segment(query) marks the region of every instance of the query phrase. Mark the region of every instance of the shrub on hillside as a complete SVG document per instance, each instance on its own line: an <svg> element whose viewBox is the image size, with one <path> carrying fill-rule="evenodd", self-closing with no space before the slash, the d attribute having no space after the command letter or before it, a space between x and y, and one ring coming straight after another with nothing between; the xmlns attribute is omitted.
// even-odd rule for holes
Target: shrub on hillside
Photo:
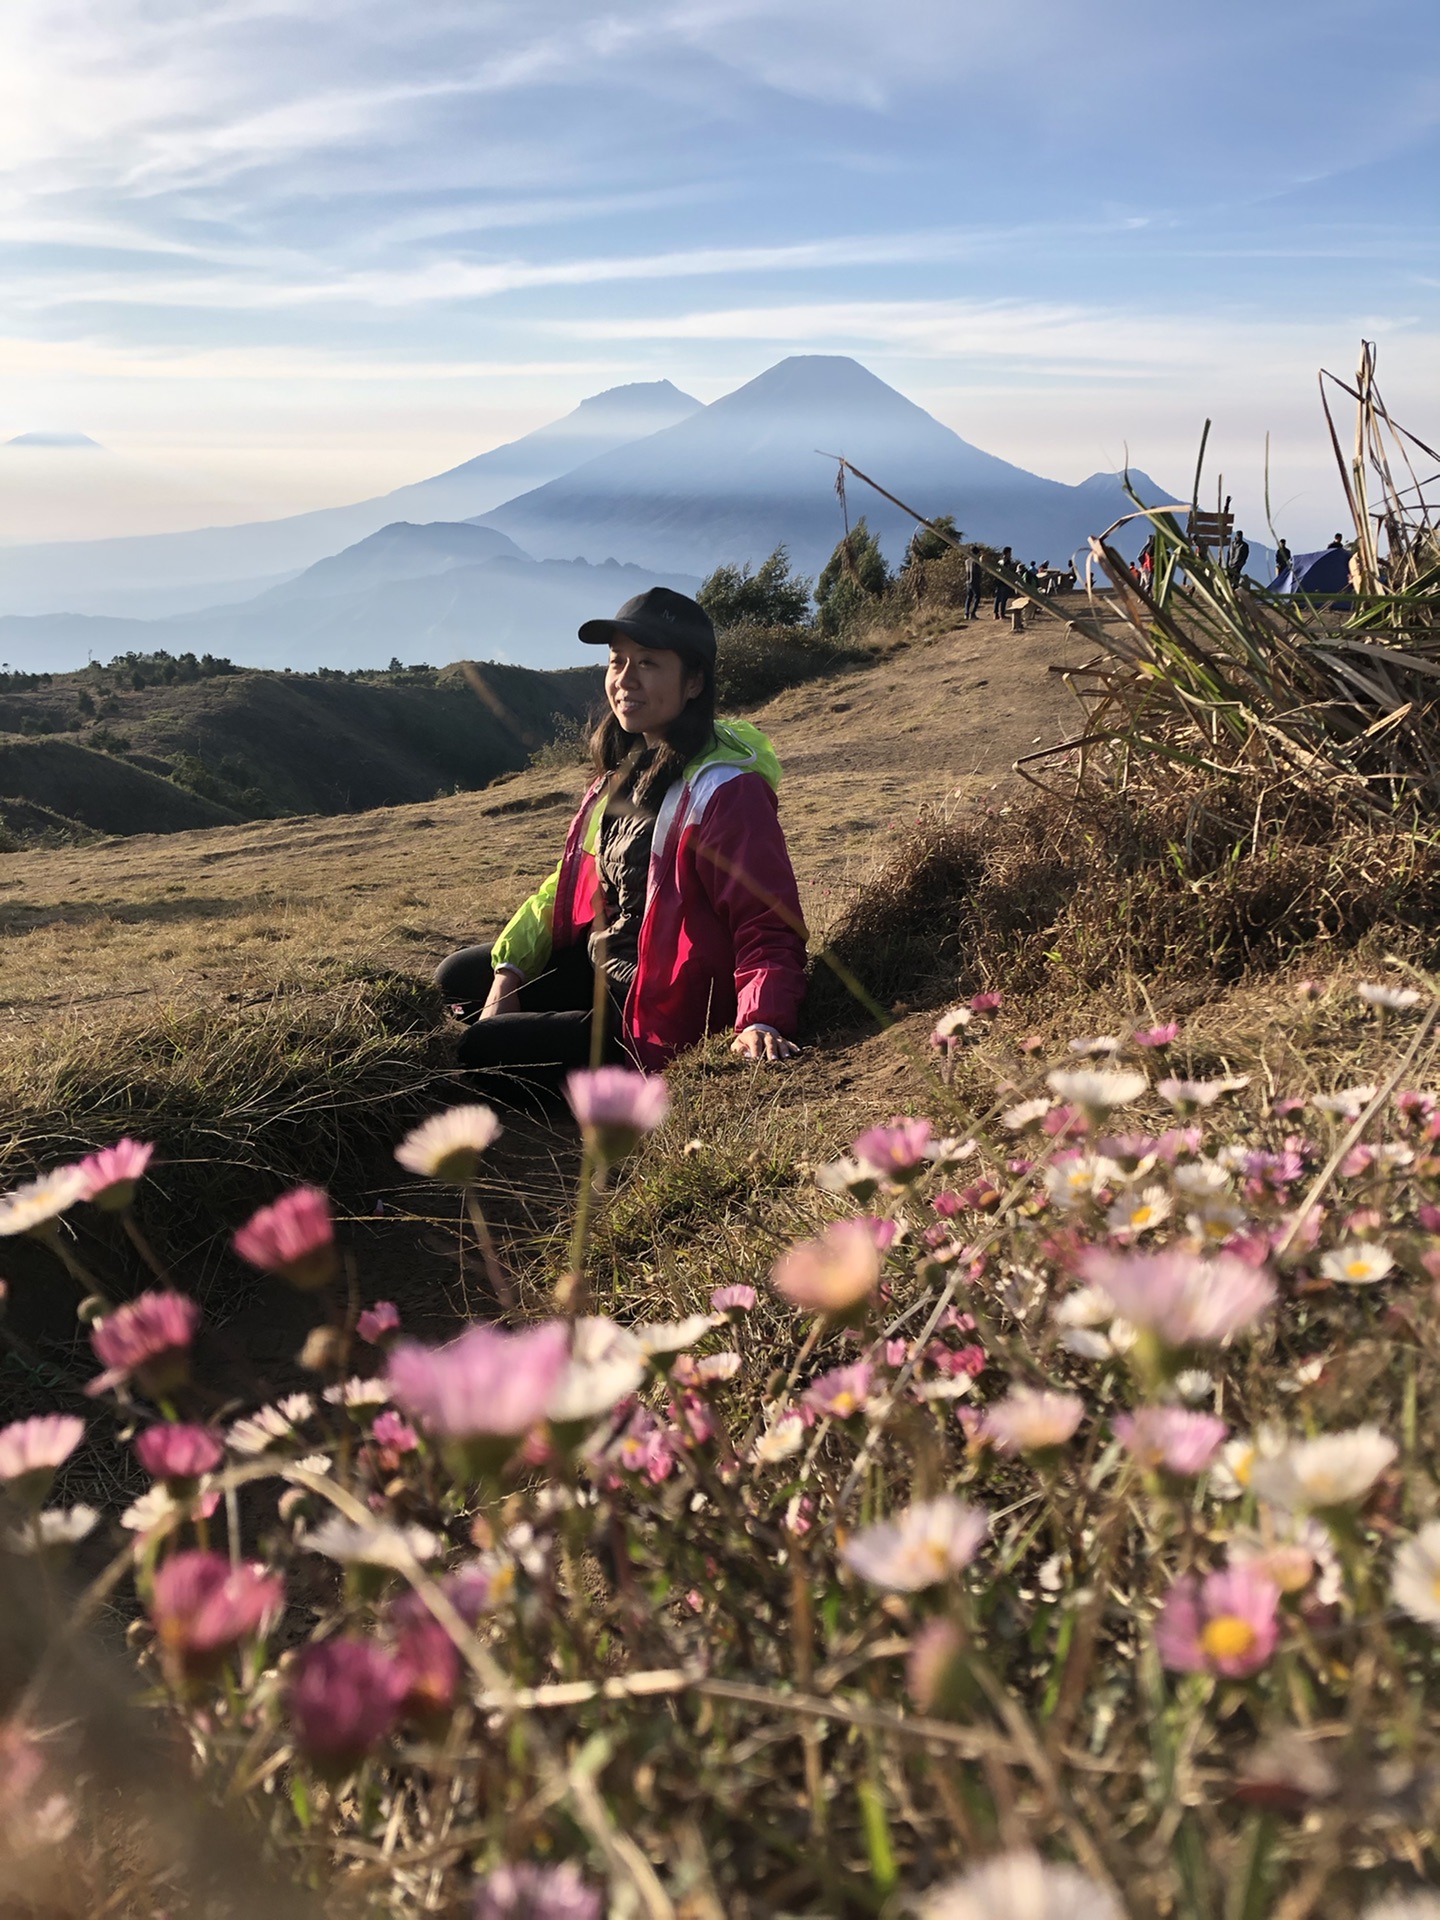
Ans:
<svg viewBox="0 0 1440 1920"><path fill-rule="evenodd" d="M716 671L716 703L722 712L763 703L785 688L833 673L868 657L863 649L813 629L740 627L721 632L718 643Z"/></svg>
<svg viewBox="0 0 1440 1920"><path fill-rule="evenodd" d="M836 547L817 580L815 590L818 623L822 631L834 636L874 612L890 583L890 572L877 537L871 533L863 515Z"/></svg>
<svg viewBox="0 0 1440 1920"><path fill-rule="evenodd" d="M698 592L697 599L710 616L719 633L735 627L792 628L803 626L809 618L812 581L792 573L787 548L781 543L753 574L748 561L742 568L724 564L711 573Z"/></svg>
<svg viewBox="0 0 1440 1920"><path fill-rule="evenodd" d="M1131 974L1153 982L1227 979L1288 964L1313 943L1392 944L1429 964L1440 941L1440 846L1399 819L1387 827L1356 823L1338 788L1300 792L1257 780L1251 784L1193 775L1155 793L1098 791L1078 801L1040 794L1011 808L956 817L927 813L842 918L830 943L834 956L881 1002L925 991L961 965L1011 989L1094 989ZM826 967L816 966L808 1005L810 1017L822 1024L854 1011L853 998Z"/></svg>

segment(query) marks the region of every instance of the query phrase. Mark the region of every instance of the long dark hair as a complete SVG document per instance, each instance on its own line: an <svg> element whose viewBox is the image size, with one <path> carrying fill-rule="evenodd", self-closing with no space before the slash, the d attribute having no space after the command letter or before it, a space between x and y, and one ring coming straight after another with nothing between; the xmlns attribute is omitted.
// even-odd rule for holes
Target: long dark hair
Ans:
<svg viewBox="0 0 1440 1920"><path fill-rule="evenodd" d="M709 663L681 655L686 672L700 672L704 684L666 729L664 740L653 760L637 775L635 766L646 749L643 736L628 734L608 707L590 738L591 761L598 776L612 776L609 789L612 796L628 795L643 807L657 806L664 793L682 774L686 765L713 742L715 735L715 673Z"/></svg>

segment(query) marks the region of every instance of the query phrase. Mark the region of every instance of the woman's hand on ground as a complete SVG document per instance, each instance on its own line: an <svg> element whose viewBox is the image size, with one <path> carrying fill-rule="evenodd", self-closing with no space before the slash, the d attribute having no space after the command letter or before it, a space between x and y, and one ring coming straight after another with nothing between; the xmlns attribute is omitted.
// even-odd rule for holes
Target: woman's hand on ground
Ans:
<svg viewBox="0 0 1440 1920"><path fill-rule="evenodd" d="M508 967L496 970L490 990L479 1017L483 1019L519 1011L519 993L523 976Z"/></svg>
<svg viewBox="0 0 1440 1920"><path fill-rule="evenodd" d="M750 1061L777 1062L797 1055L801 1050L796 1043L761 1027L751 1026L739 1032L732 1044L731 1051Z"/></svg>

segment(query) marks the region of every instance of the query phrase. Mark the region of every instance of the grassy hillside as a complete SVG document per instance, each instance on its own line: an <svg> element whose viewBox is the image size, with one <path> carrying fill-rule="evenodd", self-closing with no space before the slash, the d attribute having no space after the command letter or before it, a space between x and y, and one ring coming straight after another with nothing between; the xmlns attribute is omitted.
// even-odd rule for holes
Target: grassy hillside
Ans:
<svg viewBox="0 0 1440 1920"><path fill-rule="evenodd" d="M286 1632L224 1692L203 1676L183 1708L205 1793L239 1807L288 1877L321 1879L336 1912L469 1912L476 1883L506 1860L573 1862L613 1911L698 1920L1020 1911L997 1895L917 1903L994 1852L1036 1847L1070 1876L1024 1896L1023 1911L1159 1920L1356 1920L1440 1873L1435 1636L1440 1175L1436 1008L1426 972L1440 942L1440 863L1428 838L1268 780L1205 770L1160 792L1040 795L1007 771L1030 747L1077 730L1064 672L1090 650L1057 625L1018 637L985 619L966 629L893 631L875 661L781 693L758 713L787 769L780 799L818 955L807 1051L773 1073L741 1067L718 1039L668 1075L673 1113L597 1201L584 1266L594 1306L623 1324L707 1317L653 1337L638 1389L577 1448L559 1418L507 1473L426 1437L380 1442L365 1395L228 1464L245 1540L290 1582ZM395 1301L406 1333L435 1341L494 1307L459 1191L400 1172L391 1149L415 1118L465 1098L428 973L447 947L487 932L552 862L582 772L559 766L423 804L0 857L0 1134L11 1179L127 1132L159 1144L138 1201L144 1231L207 1317L182 1413L195 1420L385 1367L382 1350L346 1333L360 1304ZM308 1765L286 1648L333 1635L390 1659L413 1586L435 1597L409 1553L484 1576L476 1623L435 1614L460 1655L431 1658L423 1694L378 1733L348 1792ZM49 1253L13 1238L0 1388L12 1413L67 1408L91 1423L52 1500L121 1507L145 1480L85 1384L95 1365ZM551 1316L573 1209L577 1138L565 1115L508 1113L476 1186L524 1319ZM227 1238L249 1209L301 1177L327 1185L339 1213L340 1285L304 1294L240 1265ZM858 1212L871 1272L855 1327L792 1309L771 1279L778 1255ZM86 1912L148 1863L106 1799L83 1812L47 1910ZM147 1283L145 1253L105 1214L75 1207L62 1246L119 1299ZM331 1509L428 1531L385 1537L383 1566L338 1573L314 1538ZM907 1162L904 1135L856 1136L900 1113L949 1138L936 1163ZM55 1747L56 1774L138 1790L122 1761ZM181 1776L163 1788L167 1840L193 1820L192 1878L206 1818ZM1315 1433L1348 1450L1349 1492L1330 1459L1308 1499L1293 1491ZM138 1624L131 1637L157 1686L178 1656ZM142 1548L115 1604L155 1611ZM159 1554L200 1535L166 1509L149 1536ZM109 1517L83 1549L95 1574L122 1545ZM712 1325L711 1292L740 1283L758 1298ZM91 1705L60 1697L50 1719L90 1739ZM1132 1318L1080 1287L1098 1257ZM868 1012L832 980L821 946L880 1004ZM987 996L936 1050L937 1011ZM1360 998L1358 981L1411 982L1388 1005Z"/></svg>
<svg viewBox="0 0 1440 1920"><path fill-rule="evenodd" d="M491 664L475 669L478 684L459 669L414 668L381 675L306 675L224 670L224 663L147 659L63 676L0 676L0 815L14 838L54 837L55 826L37 823L18 803L43 807L66 822L112 834L163 832L281 814L331 814L429 799L440 793L484 786L498 774L523 767L534 749L587 714L598 693L598 673L589 667L553 674Z"/></svg>

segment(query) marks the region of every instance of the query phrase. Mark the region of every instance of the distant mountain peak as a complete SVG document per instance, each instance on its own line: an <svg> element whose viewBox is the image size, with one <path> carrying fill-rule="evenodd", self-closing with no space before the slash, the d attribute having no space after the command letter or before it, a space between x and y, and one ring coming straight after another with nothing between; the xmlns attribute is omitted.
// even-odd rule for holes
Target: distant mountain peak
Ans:
<svg viewBox="0 0 1440 1920"><path fill-rule="evenodd" d="M628 383L601 391L582 400L573 412L589 414L616 410L641 411L651 406L672 416L680 408L687 406L698 409L701 403L666 379L656 381Z"/></svg>
<svg viewBox="0 0 1440 1920"><path fill-rule="evenodd" d="M9 447L22 448L71 449L103 451L103 447L89 436L80 432L57 430L39 430L19 434L3 444Z"/></svg>

